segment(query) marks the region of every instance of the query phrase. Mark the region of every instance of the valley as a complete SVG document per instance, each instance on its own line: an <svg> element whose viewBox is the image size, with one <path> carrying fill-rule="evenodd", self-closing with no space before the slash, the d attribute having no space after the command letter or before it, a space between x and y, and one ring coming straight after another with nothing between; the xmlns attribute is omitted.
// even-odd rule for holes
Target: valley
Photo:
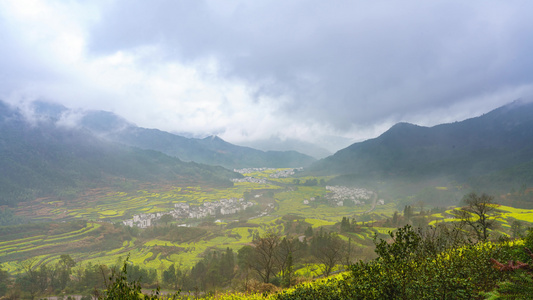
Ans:
<svg viewBox="0 0 533 300"><path fill-rule="evenodd" d="M76 229L57 236L46 231L12 240L0 249L2 262L11 272L16 272L18 260L31 257L37 253L43 262L52 261L60 255L57 251L66 245L78 243L90 245L96 250L91 255L76 253L78 247L65 247L64 253L68 253L83 263L113 263L120 256L130 253L132 261L140 262L147 267L158 268L162 265L167 266L178 261L186 261L185 267L191 267L207 249L231 247L236 250L252 241L253 234L261 234L271 227L282 233L286 230L283 216L290 216L300 222L301 232L308 227L332 226L345 217L354 217L369 210L372 205L371 200L364 204L347 206L339 206L336 200L332 202L325 197L331 192L324 186L309 186L292 184L295 178L276 176L281 172L291 171L294 169L261 169L243 174L248 178L255 178L254 182L235 182L234 186L229 188L158 186L145 186L143 190L127 190L97 189L89 190L80 197L72 200L62 200L55 198L40 199L21 205L15 210L16 214L40 222L67 224L85 224L83 228L73 227ZM198 237L191 241L177 242L155 238L138 240L132 237L119 243L115 242L113 247L100 251L101 244L90 242L95 239L115 239L112 228L117 227L116 231L140 230L124 224L139 215L153 215L151 226L185 226L181 228L209 228L210 234ZM223 214L224 207L216 207L216 203L230 199L250 203L248 208L233 214ZM392 214L395 205L390 204L378 206L372 213L382 217ZM203 216L191 217L193 208L212 207L211 212ZM156 247L177 247L172 255L161 257ZM185 205L191 209L188 215L170 214ZM92 232L99 228L101 237ZM165 215L173 216L164 220L160 218Z"/></svg>
<svg viewBox="0 0 533 300"><path fill-rule="evenodd" d="M325 228L329 231L338 231L343 218L352 220L361 229L356 233L339 231L341 238L352 243L367 255L355 259L371 258L372 240L375 234L384 237L400 223L391 224L393 216L403 209L397 205L397 199L377 199L378 191L372 191L361 188L335 187L317 184L321 182L326 183L329 177L296 177L292 169L263 169L248 169L242 176L255 179L246 181L237 180L233 187L219 188L202 186L192 187L145 185L142 190L133 190L126 188L91 189L80 197L72 200L61 200L57 198L38 199L29 203L21 204L15 211L17 215L33 219L35 223L1 228L0 259L4 268L14 275L20 272L20 263L27 259L38 259L39 263L56 262L62 254L69 254L79 265L94 264L112 265L120 258L129 254L132 262L146 268L162 270L177 262L182 268L191 268L209 251L231 248L235 251L246 245L251 244L255 236L261 235L270 230L289 236L303 236L307 228ZM533 210L500 206L499 234L508 236L513 221L519 221L523 229L533 223ZM416 209L424 213L422 220L413 220L421 225L455 221L453 207L445 207L434 213L422 206ZM224 206L218 207L214 204L230 200L250 204L247 208L232 214L222 213ZM208 207L212 210L202 217L175 213L178 207ZM153 215L150 226L141 226L126 221L141 215ZM179 236L170 237L167 232L176 232ZM444 187L432 187L442 191Z"/></svg>
<svg viewBox="0 0 533 300"><path fill-rule="evenodd" d="M44 117L38 127L27 123L20 111L5 108L0 120L1 145L0 204L0 272L9 277L8 284L25 297L72 291L87 294L106 289L106 281L123 263L144 288L161 287L167 293L181 288L187 293L216 293L222 291L273 292L322 277L351 276L357 267L382 264L388 243L401 242L404 234L428 244L434 255L467 247L480 251L508 245L523 245L533 223L533 193L531 177L529 128L532 123L526 111L533 111L533 104L515 104L480 117L458 123L425 128L409 124L399 124L375 139L358 143L316 162L291 152L263 152L232 145L216 137L199 140L180 137L169 133L137 127L102 112L90 113L88 127L61 127L53 116ZM491 200L480 204L489 212L482 217L465 202L469 198ZM70 276L59 286L55 277L67 265ZM514 122L504 130L486 131L487 124L508 124ZM190 161L193 154L203 156L211 165ZM316 281L324 283L312 291L331 286L331 281ZM466 128L473 128L467 137L458 135ZM495 143L479 142L493 134ZM296 157L295 163L279 166L292 157ZM461 145L462 151L448 145ZM212 155L212 151L228 155ZM339 278L339 285L348 282Z"/></svg>

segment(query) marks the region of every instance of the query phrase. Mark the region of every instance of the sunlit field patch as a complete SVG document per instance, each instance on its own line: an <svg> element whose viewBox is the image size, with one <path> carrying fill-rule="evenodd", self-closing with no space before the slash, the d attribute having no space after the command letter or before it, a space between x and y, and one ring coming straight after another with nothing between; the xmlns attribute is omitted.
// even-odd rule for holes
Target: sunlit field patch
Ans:
<svg viewBox="0 0 533 300"><path fill-rule="evenodd" d="M337 222L326 221L328 220L314 219L305 219L305 222L310 223L313 227L328 226L333 225Z"/></svg>
<svg viewBox="0 0 533 300"><path fill-rule="evenodd" d="M109 216L113 216L117 215L117 212L114 210L102 210L104 211L100 211L99 213L104 216L109 217Z"/></svg>
<svg viewBox="0 0 533 300"><path fill-rule="evenodd" d="M520 221L528 222L533 223L533 209L522 209L505 206L498 206L498 210L503 212L502 213L501 217L504 218L508 218L510 217Z"/></svg>

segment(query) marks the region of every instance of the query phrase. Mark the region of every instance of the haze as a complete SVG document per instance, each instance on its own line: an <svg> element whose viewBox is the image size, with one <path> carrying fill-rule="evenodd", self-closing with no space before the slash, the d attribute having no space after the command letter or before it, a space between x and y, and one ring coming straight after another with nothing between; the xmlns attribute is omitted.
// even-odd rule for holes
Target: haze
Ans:
<svg viewBox="0 0 533 300"><path fill-rule="evenodd" d="M12 104L23 106L34 99L59 103L71 108L104 110L111 111L141 126L197 136L217 135L232 143L268 147L265 141L299 140L313 143L333 152L354 142L377 136L399 120L428 126L460 120L478 115L519 98L529 98L533 93L533 21L530 15L533 3L526 1L487 2L483 1L289 1L0 1L0 98Z"/></svg>

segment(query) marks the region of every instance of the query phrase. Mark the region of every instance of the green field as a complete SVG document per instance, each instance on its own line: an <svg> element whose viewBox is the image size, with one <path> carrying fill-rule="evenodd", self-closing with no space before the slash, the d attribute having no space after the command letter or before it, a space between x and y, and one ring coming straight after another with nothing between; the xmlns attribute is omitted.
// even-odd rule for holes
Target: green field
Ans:
<svg viewBox="0 0 533 300"><path fill-rule="evenodd" d="M341 233L341 238L360 248L372 247L375 235L384 237L396 227L382 223L398 211L397 204L387 198L384 205L367 204L355 206L337 206L327 202L328 190L322 185L308 186L295 183L295 178L272 178L271 175L282 169L244 174L249 177L265 179L268 183L237 182L233 187L220 189L201 186L149 186L141 190L93 190L70 202L48 199L33 203L31 207L19 207L17 214L31 216L38 220L59 219L67 223L48 223L40 229L31 224L20 230L2 228L0 239L0 261L9 272L17 273L20 267L20 261L31 258L38 259L39 263L56 261L61 254L70 254L81 266L88 263L112 265L129 253L131 262L161 271L174 263L190 269L209 250L230 248L236 251L244 245L251 243L254 234L262 234L269 229L284 234L300 235L308 227L316 228L323 227L338 231L338 224L344 217L356 220L356 224L361 227L358 232ZM124 227L121 222L135 214L165 212L173 209L175 203L187 203L193 206L226 198L246 198L257 203L258 210L252 215L241 215L217 216L219 223L213 223L214 219L174 221L175 225L185 222L202 229L188 239L173 237L163 231L159 232L153 231L153 236L145 236L141 231ZM513 221L519 221L528 226L533 222L533 210L519 209L499 205L500 216L498 220L503 235ZM429 224L453 221L453 207L445 211L426 216ZM326 181L328 177L297 178L301 182L309 180ZM179 229L187 233L193 229ZM446 190L442 186L436 190Z"/></svg>

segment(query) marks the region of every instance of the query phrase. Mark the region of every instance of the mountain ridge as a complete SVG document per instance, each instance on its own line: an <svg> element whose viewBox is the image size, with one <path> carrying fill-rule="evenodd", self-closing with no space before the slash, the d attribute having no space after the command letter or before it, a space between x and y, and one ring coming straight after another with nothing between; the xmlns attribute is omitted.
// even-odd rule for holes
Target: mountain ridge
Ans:
<svg viewBox="0 0 533 300"><path fill-rule="evenodd" d="M21 111L0 102L0 174L0 205L15 205L22 201L32 200L38 197L56 195L69 191L77 191L95 186L104 186L119 182L167 182L178 185L194 182L220 186L230 186L234 184L229 179L242 177L241 175L223 168L182 161L178 159L153 150L144 150L115 143L100 138L85 128L64 126L58 125L54 116L49 119L39 118L29 122Z"/></svg>
<svg viewBox="0 0 533 300"><path fill-rule="evenodd" d="M398 123L376 138L353 144L336 152L334 155L318 161L309 168L310 172L320 174L350 175L354 177L387 178L398 178L403 177L416 179L443 176L460 181L498 171L525 163L533 160L533 102L515 101L480 116L456 122L427 127L406 123Z"/></svg>
<svg viewBox="0 0 533 300"><path fill-rule="evenodd" d="M139 127L132 124L113 119L108 112L93 111L85 114L80 121L83 126L114 141L143 149L156 150L184 161L192 161L212 165L219 165L226 168L263 167L298 167L307 166L316 160L310 156L293 151L263 151L248 147L240 146L229 143L217 136L212 136L204 138L189 138L157 129L151 129ZM109 126L102 125L109 123Z"/></svg>

